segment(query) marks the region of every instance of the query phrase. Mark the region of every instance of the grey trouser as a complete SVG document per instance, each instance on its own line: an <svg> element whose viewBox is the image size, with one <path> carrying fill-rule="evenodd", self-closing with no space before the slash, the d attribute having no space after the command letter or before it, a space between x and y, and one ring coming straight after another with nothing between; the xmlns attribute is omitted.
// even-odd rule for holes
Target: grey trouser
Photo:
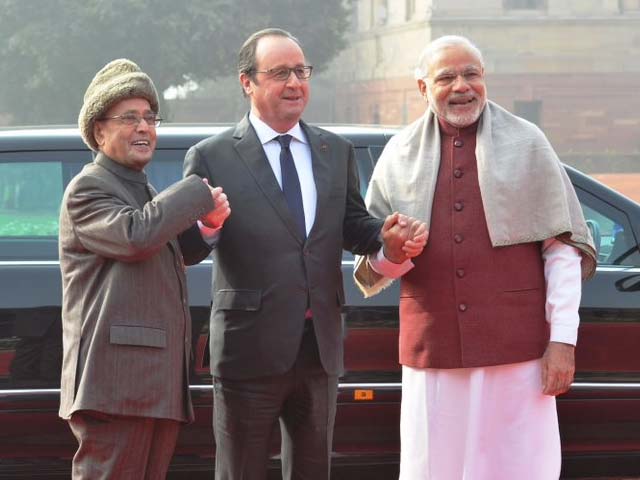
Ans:
<svg viewBox="0 0 640 480"><path fill-rule="evenodd" d="M181 422L173 420L111 415L90 411L76 411L69 420L70 428L80 445L73 459L72 480L83 480L114 479L157 480L164 479L173 454Z"/></svg>
<svg viewBox="0 0 640 480"><path fill-rule="evenodd" d="M216 480L263 480L267 478L267 469L270 453L273 449L272 434L279 420L282 440L281 445L281 457L283 478L287 480L328 480L330 473L330 458L337 397L337 376L326 374L321 365L313 328L309 322L302 340L298 356L292 369L281 375L240 380L217 377L213 379L214 391L214 416L213 421L216 444Z"/></svg>

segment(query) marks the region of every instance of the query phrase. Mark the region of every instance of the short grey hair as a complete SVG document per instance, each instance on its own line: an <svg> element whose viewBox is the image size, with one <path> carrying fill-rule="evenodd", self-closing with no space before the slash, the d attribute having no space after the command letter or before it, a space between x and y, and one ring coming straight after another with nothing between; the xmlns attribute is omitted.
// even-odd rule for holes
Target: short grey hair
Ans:
<svg viewBox="0 0 640 480"><path fill-rule="evenodd" d="M287 31L279 28L266 28L252 34L244 43L239 51L237 66L239 74L245 73L254 79L254 73L257 68L256 61L256 52L258 43L261 38L272 36L278 36L288 38L292 40L302 48L301 44L297 38Z"/></svg>
<svg viewBox="0 0 640 480"><path fill-rule="evenodd" d="M461 46L472 52L479 60L482 67L484 68L484 62L482 53L478 47L466 37L455 35L446 35L436 39L427 45L422 52L419 58L418 65L414 72L416 80L423 79L428 76L428 66L436 53L443 49L456 46Z"/></svg>

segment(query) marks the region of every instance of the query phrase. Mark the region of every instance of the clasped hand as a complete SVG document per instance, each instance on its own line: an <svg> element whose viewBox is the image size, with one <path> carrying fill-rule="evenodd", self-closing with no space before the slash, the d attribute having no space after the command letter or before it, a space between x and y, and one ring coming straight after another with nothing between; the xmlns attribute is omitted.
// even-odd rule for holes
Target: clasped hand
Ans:
<svg viewBox="0 0 640 480"><path fill-rule="evenodd" d="M221 227L229 216L231 212L229 203L226 194L223 192L222 187L211 187L208 183L208 181L205 177L203 180L209 189L214 203L214 208L207 213L207 214L200 218L201 222L207 227L216 229Z"/></svg>
<svg viewBox="0 0 640 480"><path fill-rule="evenodd" d="M401 263L420 254L425 247L428 237L428 231L425 223L408 216L395 212L386 218L382 228L383 251L386 258L390 261L396 263Z"/></svg>

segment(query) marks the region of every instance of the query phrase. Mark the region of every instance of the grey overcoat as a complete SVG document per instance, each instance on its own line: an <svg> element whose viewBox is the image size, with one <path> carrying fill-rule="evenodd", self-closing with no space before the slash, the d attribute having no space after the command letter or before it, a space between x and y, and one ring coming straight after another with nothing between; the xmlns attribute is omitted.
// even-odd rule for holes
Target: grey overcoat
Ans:
<svg viewBox="0 0 640 480"><path fill-rule="evenodd" d="M159 418L187 421L194 418L188 391L188 368L191 351L191 329L185 277L185 263L195 263L207 256L209 249L203 247L195 221L213 207L211 193L196 175L185 179L157 195L147 183L146 174L126 168L100 153L95 161L85 167L67 186L61 207L59 252L63 287L63 356L60 416L68 419L74 411L88 409L113 414Z"/></svg>

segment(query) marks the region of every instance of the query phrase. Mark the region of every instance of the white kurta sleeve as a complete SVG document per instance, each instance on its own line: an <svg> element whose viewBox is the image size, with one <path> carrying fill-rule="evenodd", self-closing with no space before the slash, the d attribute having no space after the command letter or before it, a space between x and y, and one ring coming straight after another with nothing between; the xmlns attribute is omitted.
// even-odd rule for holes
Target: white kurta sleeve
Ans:
<svg viewBox="0 0 640 480"><path fill-rule="evenodd" d="M547 291L546 296L546 318L551 327L550 341L565 343L575 345L577 341L579 318L578 312L581 296L581 257L578 250L553 238L544 241L542 247L542 254Z"/></svg>

